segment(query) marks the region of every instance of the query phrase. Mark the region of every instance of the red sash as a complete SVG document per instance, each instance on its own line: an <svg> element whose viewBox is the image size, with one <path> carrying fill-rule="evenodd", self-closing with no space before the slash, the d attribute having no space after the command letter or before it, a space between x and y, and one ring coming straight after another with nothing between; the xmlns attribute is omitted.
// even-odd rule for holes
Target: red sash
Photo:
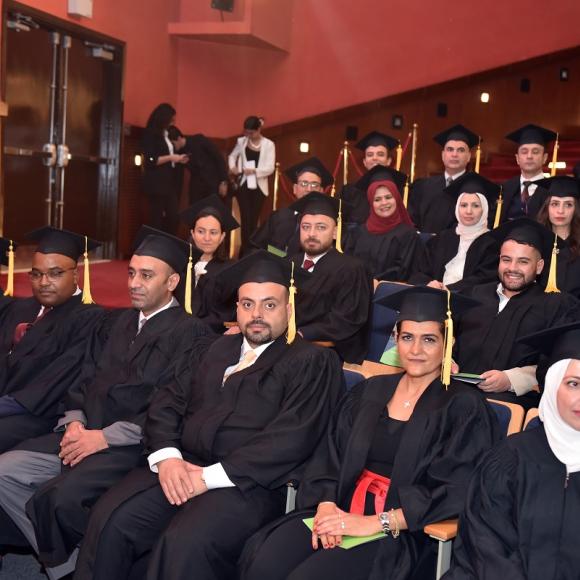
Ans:
<svg viewBox="0 0 580 580"><path fill-rule="evenodd" d="M391 480L388 478L367 470L365 468L359 477L351 502L349 513L364 515L365 501L367 492L372 493L375 497L375 513L378 514L384 511L387 496Z"/></svg>

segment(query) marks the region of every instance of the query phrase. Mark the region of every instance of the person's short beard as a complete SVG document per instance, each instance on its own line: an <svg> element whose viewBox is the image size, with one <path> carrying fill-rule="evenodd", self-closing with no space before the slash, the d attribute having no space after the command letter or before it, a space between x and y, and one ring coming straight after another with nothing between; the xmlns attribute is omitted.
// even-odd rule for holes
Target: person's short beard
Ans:
<svg viewBox="0 0 580 580"><path fill-rule="evenodd" d="M512 292L522 292L528 288L535 283L535 277L530 280L526 280L524 275L522 276L521 281L514 286L514 283L511 283L511 285L506 284L505 278L507 271L502 274L501 281L503 287L508 290Z"/></svg>
<svg viewBox="0 0 580 580"><path fill-rule="evenodd" d="M302 250L308 254L310 256L317 256L325 253L330 249L331 245L327 247L320 245L311 250L306 250L306 244L309 240L311 238L307 238L302 246Z"/></svg>
<svg viewBox="0 0 580 580"><path fill-rule="evenodd" d="M270 325L261 319L257 320L253 320L244 326L241 330L243 335L252 347L263 345L273 341L274 339L272 329ZM252 333L247 329L251 324L255 324L257 323L262 324L265 328L258 332Z"/></svg>

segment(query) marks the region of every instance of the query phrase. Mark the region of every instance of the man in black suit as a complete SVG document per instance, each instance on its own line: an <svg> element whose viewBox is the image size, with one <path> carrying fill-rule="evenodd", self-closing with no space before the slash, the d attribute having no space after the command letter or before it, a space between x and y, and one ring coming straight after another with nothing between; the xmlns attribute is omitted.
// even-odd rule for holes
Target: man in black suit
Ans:
<svg viewBox="0 0 580 580"><path fill-rule="evenodd" d="M409 212L417 229L422 232L436 234L456 224L455 211L456 198L443 190L456 179L463 175L471 158L471 149L478 144L479 138L475 133L462 125L458 124L436 135L434 139L442 148L442 160L445 173L415 180L409 191Z"/></svg>
<svg viewBox="0 0 580 580"><path fill-rule="evenodd" d="M26 439L48 433L55 425L68 389L81 374L85 351L93 329L103 316L103 309L93 304L83 304L81 291L78 287L77 261L85 249L85 236L45 226L27 236L38 243L32 261L30 278L33 297L24 299L15 299L3 317L0 332L0 452L4 452ZM88 248L95 249L99 244L89 239Z"/></svg>
<svg viewBox="0 0 580 580"><path fill-rule="evenodd" d="M500 221L503 222L520 217L528 217L534 219L542 205L547 193L545 189L534 183L544 178L543 167L547 160L548 155L546 149L548 144L556 139L557 135L552 131L536 125L528 124L507 135L506 138L516 143L518 148L514 158L521 171L520 176L515 177L503 183L503 203Z"/></svg>
<svg viewBox="0 0 580 580"><path fill-rule="evenodd" d="M157 389L171 380L181 362L188 359L197 337L203 342L207 333L205 326L186 314L172 295L189 257L189 244L162 232L144 226L138 235L137 247L129 265L128 288L134 308L123 310L116 316L103 348L91 353L96 360L86 360L84 366L88 369L90 378L79 378L69 391L64 413L52 434L25 441L0 457L0 544L21 544L22 536L11 534L16 524L45 565L50 578L58 578L72 570L76 548L87 524L90 509L99 497L138 463L142 453L143 426L148 406Z"/></svg>

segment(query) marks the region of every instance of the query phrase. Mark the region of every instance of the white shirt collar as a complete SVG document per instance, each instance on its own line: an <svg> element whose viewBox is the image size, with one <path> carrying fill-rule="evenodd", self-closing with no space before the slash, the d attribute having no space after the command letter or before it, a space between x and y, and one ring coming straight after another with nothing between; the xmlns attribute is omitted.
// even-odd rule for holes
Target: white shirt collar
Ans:
<svg viewBox="0 0 580 580"><path fill-rule="evenodd" d="M256 359L275 341L271 341L254 348L250 345L245 337L243 339L240 356L240 361L248 351L253 349L256 355Z"/></svg>
<svg viewBox="0 0 580 580"><path fill-rule="evenodd" d="M499 298L498 314L499 313L503 311L503 310L507 305L510 299L510 297L506 296L504 293L504 289L502 283L500 282L497 287L496 291Z"/></svg>
<svg viewBox="0 0 580 580"><path fill-rule="evenodd" d="M520 175L520 184L523 186L524 181L530 181L532 182L537 181L544 178L544 174L545 173L541 172L531 178L526 178L522 175Z"/></svg>
<svg viewBox="0 0 580 580"><path fill-rule="evenodd" d="M139 328L142 325L142 321L146 320L148 321L161 312L170 308L178 305L178 303L173 296L170 301L166 305L155 311L147 316L145 316L141 310L139 313Z"/></svg>
<svg viewBox="0 0 580 580"><path fill-rule="evenodd" d="M447 171L444 172L445 181L448 182L446 181L450 178L454 181L465 173L467 173L466 172L465 168L463 171L454 175L451 175L447 173Z"/></svg>
<svg viewBox="0 0 580 580"><path fill-rule="evenodd" d="M328 253L328 250L322 254L313 257L311 256L309 257L304 251L304 258L303 256L302 267L304 264L304 260L309 259L315 264L323 257Z"/></svg>

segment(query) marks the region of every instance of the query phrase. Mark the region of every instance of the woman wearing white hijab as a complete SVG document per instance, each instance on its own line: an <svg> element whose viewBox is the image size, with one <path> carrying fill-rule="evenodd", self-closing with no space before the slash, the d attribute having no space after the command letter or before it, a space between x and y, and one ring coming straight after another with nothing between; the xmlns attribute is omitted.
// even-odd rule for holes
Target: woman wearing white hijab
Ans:
<svg viewBox="0 0 580 580"><path fill-rule="evenodd" d="M508 438L488 454L473 477L468 493L466 510L461 520L451 570L444 576L445 580L466 579L545 580L578 580L580 574L580 322L529 335L524 342L552 352L539 409L541 425Z"/></svg>
<svg viewBox="0 0 580 580"><path fill-rule="evenodd" d="M488 226L490 207L494 208L499 192L499 187L476 173L469 172L459 178L446 188L445 193L457 198L455 213L457 225L434 236L427 242L425 252L410 280L413 285L423 284L440 289L448 288L455 291L465 290L477 284L493 281L497 277L498 247L492 236L486 234L490 231Z"/></svg>

